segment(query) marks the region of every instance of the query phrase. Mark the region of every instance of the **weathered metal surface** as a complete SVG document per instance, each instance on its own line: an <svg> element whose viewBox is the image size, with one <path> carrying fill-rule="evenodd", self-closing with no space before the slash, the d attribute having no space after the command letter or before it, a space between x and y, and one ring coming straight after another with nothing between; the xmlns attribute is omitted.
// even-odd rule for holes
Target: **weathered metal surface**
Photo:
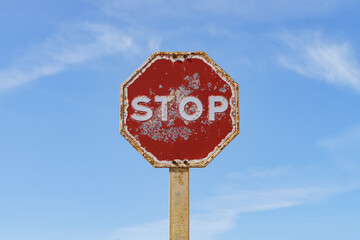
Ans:
<svg viewBox="0 0 360 240"><path fill-rule="evenodd" d="M170 211L169 220L169 240L189 240L189 168L170 168L169 173L170 196L169 201L170 201L169 206Z"/></svg>
<svg viewBox="0 0 360 240"><path fill-rule="evenodd" d="M178 168L205 167L239 133L239 119L238 84L228 75L210 58L203 52L156 52L125 81L121 87L120 114L120 133L155 167L174 167Z"/></svg>

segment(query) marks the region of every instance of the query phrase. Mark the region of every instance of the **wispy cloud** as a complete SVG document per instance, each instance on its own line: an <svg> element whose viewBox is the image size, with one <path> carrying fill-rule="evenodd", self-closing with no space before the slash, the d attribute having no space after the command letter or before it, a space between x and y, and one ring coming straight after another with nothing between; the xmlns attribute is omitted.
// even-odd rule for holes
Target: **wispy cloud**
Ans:
<svg viewBox="0 0 360 240"><path fill-rule="evenodd" d="M218 192L214 195L205 199L196 201L191 204L194 214L191 214L190 219L191 229L190 233L191 239L204 239L211 240L222 239L221 235L231 230L236 226L236 222L240 215L244 213L266 211L312 203L313 203L340 193L349 190L349 186L331 185L300 187L295 187L246 190L231 184L221 186L222 190ZM164 240L168 238L168 219L152 222L134 226L120 228L115 231L108 240L128 239L137 240ZM265 178L261 185L266 185L266 182L270 180Z"/></svg>
<svg viewBox="0 0 360 240"><path fill-rule="evenodd" d="M225 212L221 213L216 213L194 214L190 216L191 229L190 230L190 239L198 239L215 240L221 234L228 231L234 227L237 215L231 212ZM119 240L123 239L140 240L164 240L168 239L168 226L169 224L167 219L163 220L157 221L152 222L129 227L123 227L116 230L112 233L108 240Z"/></svg>
<svg viewBox="0 0 360 240"><path fill-rule="evenodd" d="M317 165L297 167L285 166L270 168L253 168L229 174L225 178L226 182L217 186L213 195L191 203L192 213L190 217L191 229L190 233L191 239L204 239L211 240L222 239L222 234L232 230L241 214L254 212L267 211L307 204L315 204L323 200L345 192L356 190L360 188L360 166L358 158L360 151L360 126L355 126L340 133L316 142L325 152L336 153L334 160L331 156L328 161ZM108 240L126 239L139 240L163 240L168 239L168 219L128 227L121 227L112 234ZM357 165L344 161L343 157L357 161ZM341 158L341 163L335 158Z"/></svg>
<svg viewBox="0 0 360 240"><path fill-rule="evenodd" d="M242 213L264 211L305 204L314 202L330 196L333 194L343 191L343 189L339 187L329 186L320 186L316 187L305 187L283 188L277 188L265 190L246 190L230 187L227 193L223 193L200 202L201 203L196 204L199 209L216 209L217 212L227 212L232 211L237 215Z"/></svg>
<svg viewBox="0 0 360 240"><path fill-rule="evenodd" d="M350 149L354 148L358 150L360 154L360 125L357 125L344 130L341 132L333 136L321 140L317 143L321 146L329 150L334 150L334 149L338 150L343 149Z"/></svg>
<svg viewBox="0 0 360 240"><path fill-rule="evenodd" d="M230 189L227 194L223 193L204 200L195 202L192 206L196 211L201 213L192 214L190 217L191 229L191 239L203 239L212 240L221 239L221 234L225 233L233 229L240 214L245 213L271 210L304 204L316 201L340 192L342 189L319 187L314 187L310 188L298 188L246 191L234 188ZM163 240L168 239L168 220L162 220L129 227L123 227L118 229L110 236L109 240L127 239L138 240Z"/></svg>
<svg viewBox="0 0 360 240"><path fill-rule="evenodd" d="M135 53L140 51L139 44L134 41L134 37L130 34L125 32L114 26L108 24L92 23L81 23L60 32L40 45L34 47L27 53L17 59L15 64L9 68L0 70L0 90L16 87L31 81L42 77L56 74L64 70L70 66L83 63L90 60L108 55L123 53ZM161 39L148 39L148 48L152 50L159 47Z"/></svg>
<svg viewBox="0 0 360 240"><path fill-rule="evenodd" d="M283 167L271 168L273 169L255 168L251 168L247 169L243 172L237 172L228 174L227 178L236 180L238 179L240 180L257 179L266 179L271 178L278 177L289 174L289 167L287 167L281 166Z"/></svg>
<svg viewBox="0 0 360 240"><path fill-rule="evenodd" d="M349 42L345 41L335 41L325 37L319 32L301 31L303 32L291 33L287 33L276 35L285 45L284 52L279 57L279 62L285 67L309 78L322 80L329 83L338 85L351 87L360 93L360 66L355 56L354 50Z"/></svg>
<svg viewBox="0 0 360 240"><path fill-rule="evenodd" d="M120 240L124 239L139 240L164 240L168 239L168 220L159 220L161 221L156 221L152 222L129 227L120 228L112 233L108 240Z"/></svg>
<svg viewBox="0 0 360 240"><path fill-rule="evenodd" d="M341 170L349 182L353 182L355 184L360 184L359 180L360 170L359 172L360 166L360 125L357 125L346 129L337 134L318 141L318 145L329 153L330 157L335 161L337 169Z"/></svg>

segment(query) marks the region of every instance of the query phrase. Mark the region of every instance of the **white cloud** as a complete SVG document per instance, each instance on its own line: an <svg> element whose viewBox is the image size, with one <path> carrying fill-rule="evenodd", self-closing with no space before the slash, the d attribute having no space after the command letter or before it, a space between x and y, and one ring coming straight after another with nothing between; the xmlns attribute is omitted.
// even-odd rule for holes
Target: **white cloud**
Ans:
<svg viewBox="0 0 360 240"><path fill-rule="evenodd" d="M224 232L228 231L235 225L236 215L228 212L224 213L219 213L195 214L190 216L190 239L196 240L197 239L215 240L217 236ZM124 239L139 240L168 240L168 220L161 220L129 227L123 227L118 229L112 233L108 240L120 240Z"/></svg>
<svg viewBox="0 0 360 240"><path fill-rule="evenodd" d="M64 66L63 65L55 64L51 64L45 65L46 64L39 66L35 66L31 69L27 70L20 69L16 67L13 68L0 71L0 90L18 86L22 84L41 77L55 74L63 70Z"/></svg>
<svg viewBox="0 0 360 240"><path fill-rule="evenodd" d="M244 170L246 171L240 172L231 173L226 176L230 179L238 179L242 180L253 179L265 179L278 177L289 174L290 169L291 168L287 167L282 166L284 167L279 167L270 169L258 168L251 168Z"/></svg>
<svg viewBox="0 0 360 240"><path fill-rule="evenodd" d="M360 185L359 177L360 175L360 158L359 160L360 152L360 125L357 125L344 130L339 133L324 139L317 142L319 146L327 151L336 164L336 168L342 171L344 176L346 177L347 181L355 185Z"/></svg>
<svg viewBox="0 0 360 240"><path fill-rule="evenodd" d="M162 220L158 221L142 224L136 226L120 228L112 233L108 240L121 240L125 239L138 240L164 240L168 239L168 221L166 220Z"/></svg>
<svg viewBox="0 0 360 240"><path fill-rule="evenodd" d="M204 210L216 209L216 212L227 212L231 211L238 215L242 213L264 211L299 205L304 204L311 203L330 196L333 194L343 191L342 188L338 188L333 186L324 186L322 187L304 187L282 188L277 188L265 190L244 190L232 187L229 187L227 192L222 192L222 193L195 204L198 209Z"/></svg>
<svg viewBox="0 0 360 240"><path fill-rule="evenodd" d="M149 48L150 50L154 52L157 51L159 51L161 46L162 39L159 37L155 37L151 39L150 38L149 44L148 42Z"/></svg>
<svg viewBox="0 0 360 240"><path fill-rule="evenodd" d="M334 136L323 139L318 142L319 145L329 150L336 149L345 149L356 148L359 152L360 154L360 125L356 126L354 126L349 128Z"/></svg>
<svg viewBox="0 0 360 240"><path fill-rule="evenodd" d="M344 130L337 134L318 141L316 144L331 155L326 162L316 161L317 165L297 166L282 166L271 168L252 168L239 172L228 174L225 183L217 185L212 196L191 202L190 231L190 238L194 240L199 239L213 240L222 239L222 234L232 230L241 214L254 212L267 211L307 204L314 204L339 194L360 189L360 124ZM127 227L122 227L116 230L108 240L128 239L137 240L163 240L168 239L168 219Z"/></svg>
<svg viewBox="0 0 360 240"><path fill-rule="evenodd" d="M220 212L215 213L213 212L201 214L195 214L190 216L190 239L197 240L205 239L208 240L213 240L218 239L218 236L230 230L235 226L235 222L238 216L235 212L231 211L226 211L218 213Z"/></svg>
<svg viewBox="0 0 360 240"><path fill-rule="evenodd" d="M60 32L55 36L47 40L43 43L32 48L28 54L21 56L13 66L6 69L0 70L0 90L16 87L31 81L42 77L56 74L75 64L80 64L93 59L109 55L120 53L138 53L141 48L137 42L142 41L138 39L136 43L133 36L128 34L112 25L95 23L84 23L70 27ZM152 39L147 40L150 48L159 48L161 40L158 38L154 40ZM147 39L145 36L143 39Z"/></svg>
<svg viewBox="0 0 360 240"><path fill-rule="evenodd" d="M343 41L332 41L324 37L320 32L296 32L298 33L286 34L280 34L277 36L285 45L284 53L279 56L279 61L283 66L300 74L310 78L322 80L332 84L351 87L360 93L360 66L354 55L355 55L354 51L349 42Z"/></svg>
<svg viewBox="0 0 360 240"><path fill-rule="evenodd" d="M221 239L221 235L229 231L235 227L236 221L240 214L245 213L271 210L294 206L314 202L343 191L343 188L325 187L293 188L284 188L264 190L243 190L229 185L226 190L209 198L191 203L191 206L196 213L190 215L190 239L203 239L212 240ZM108 240L128 239L137 240L163 240L168 239L168 220L162 220L129 227L123 227L116 230Z"/></svg>
<svg viewBox="0 0 360 240"><path fill-rule="evenodd" d="M190 239L204 239L211 240L222 239L222 234L232 230L241 214L255 212L266 211L308 204L312 204L345 192L357 190L360 188L360 166L358 158L360 154L360 126L355 126L333 136L319 141L317 145L331 153L335 153L335 157L342 161L331 160L324 162L320 162L316 165L296 167L289 166L269 168L255 168L247 169L242 172L228 174L226 183L217 186L214 194L204 199L191 202L192 213L190 217ZM139 240L163 240L168 239L168 220L164 220L128 227L123 227L116 230L108 240L126 239ZM354 162L344 161L344 157Z"/></svg>

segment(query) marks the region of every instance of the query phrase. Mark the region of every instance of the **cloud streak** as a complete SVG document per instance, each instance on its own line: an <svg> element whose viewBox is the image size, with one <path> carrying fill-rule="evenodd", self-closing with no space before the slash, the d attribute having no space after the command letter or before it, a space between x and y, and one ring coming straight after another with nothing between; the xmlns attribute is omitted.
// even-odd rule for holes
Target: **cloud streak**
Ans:
<svg viewBox="0 0 360 240"><path fill-rule="evenodd" d="M336 164L336 169L343 171L344 175L349 183L359 186L360 184L359 178L360 160L359 158L360 154L360 125L357 125L346 129L339 133L324 139L318 141L318 146L326 150L330 156Z"/></svg>
<svg viewBox="0 0 360 240"><path fill-rule="evenodd" d="M190 239L202 239L213 240L220 239L221 234L225 233L233 229L240 214L245 213L271 210L314 202L340 192L343 190L339 189L320 187L315 187L311 188L295 188L252 191L246 191L234 188L226 194L221 194L195 203L194 206L197 212L204 212L190 215L191 228ZM136 240L164 240L168 239L168 219L157 221L129 227L118 228L107 240L129 239Z"/></svg>
<svg viewBox="0 0 360 240"><path fill-rule="evenodd" d="M108 55L119 53L136 52L138 47L134 41L132 36L123 32L114 26L106 24L90 23L83 23L64 31L49 39L40 45L33 48L28 54L21 57L14 66L7 69L0 70L0 90L12 88L20 86L24 84L42 77L53 75L63 71L70 66L83 63L96 58Z"/></svg>
<svg viewBox="0 0 360 240"><path fill-rule="evenodd" d="M190 235L191 239L204 239L211 240L222 239L222 234L232 230L236 226L236 222L240 215L246 213L266 211L308 204L313 204L341 193L360 189L360 165L358 159L360 148L360 126L355 126L333 136L318 141L317 145L327 152L331 153L332 161L317 165L298 167L285 166L266 169L251 168L240 172L228 174L226 178L228 182L217 186L216 191L212 196L192 202L191 206L193 210L190 219L191 228ZM129 239L136 240L168 240L168 219L133 226L118 228L107 240ZM244 185L250 186L245 190Z"/></svg>
<svg viewBox="0 0 360 240"><path fill-rule="evenodd" d="M356 149L360 154L360 125L358 125L349 128L334 136L329 137L321 140L318 142L319 146L326 148L328 151L337 150L343 150ZM359 155L355 155L353 156L357 156Z"/></svg>
<svg viewBox="0 0 360 240"><path fill-rule="evenodd" d="M349 42L339 41L332 41L324 37L320 32L307 32L303 32L280 34L277 37L284 45L283 53L278 58L280 64L289 69L309 78L321 80L331 84L351 87L360 93L360 66L355 56L354 51Z"/></svg>
<svg viewBox="0 0 360 240"><path fill-rule="evenodd" d="M278 188L255 190L244 190L232 185L227 185L222 191L206 199L194 202L192 207L196 213L190 216L191 229L190 234L190 239L203 239L212 240L221 239L221 235L229 231L235 227L236 221L241 214L255 212L266 211L305 204L312 203L339 193L346 190L342 187L327 186L311 187ZM135 226L118 228L107 240L129 239L136 240L164 240L168 239L168 219L147 223Z"/></svg>
<svg viewBox="0 0 360 240"><path fill-rule="evenodd" d="M243 172L230 173L227 177L230 179L235 180L239 180L258 179L266 179L273 178L289 174L289 167L286 167L282 166L284 167L279 167L271 169L267 169L251 168L247 169Z"/></svg>

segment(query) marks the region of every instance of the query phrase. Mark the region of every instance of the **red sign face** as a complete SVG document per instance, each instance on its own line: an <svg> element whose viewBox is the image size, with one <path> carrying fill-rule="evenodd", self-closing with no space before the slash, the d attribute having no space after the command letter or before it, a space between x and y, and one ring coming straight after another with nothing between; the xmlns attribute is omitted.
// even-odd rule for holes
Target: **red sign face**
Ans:
<svg viewBox="0 0 360 240"><path fill-rule="evenodd" d="M128 79L124 82L121 88L120 123L120 133L155 167L204 167L239 133L238 84L233 80L203 52L160 52L154 54Z"/></svg>

